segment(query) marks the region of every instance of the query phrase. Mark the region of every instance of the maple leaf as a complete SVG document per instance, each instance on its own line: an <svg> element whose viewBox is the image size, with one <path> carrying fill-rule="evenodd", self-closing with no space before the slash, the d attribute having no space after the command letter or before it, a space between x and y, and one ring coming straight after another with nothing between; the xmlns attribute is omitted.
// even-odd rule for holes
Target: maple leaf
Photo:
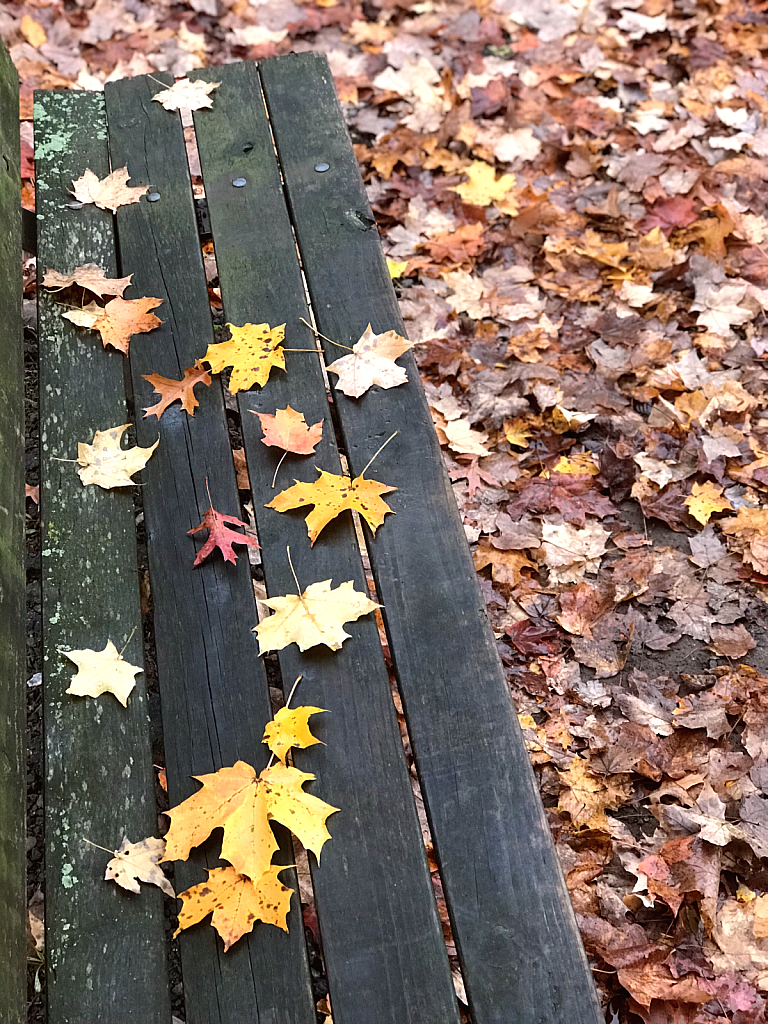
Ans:
<svg viewBox="0 0 768 1024"><path fill-rule="evenodd" d="M287 753L293 747L305 748L322 742L311 734L308 723L309 716L318 713L325 713L326 709L310 706L301 706L291 710L286 706L278 710L272 721L268 722L265 728L262 742L266 743L271 751L281 762L285 764Z"/></svg>
<svg viewBox="0 0 768 1024"><path fill-rule="evenodd" d="M274 650L280 650L292 643L296 643L302 651L324 643L332 650L338 650L350 635L343 630L344 624L355 620L381 606L372 601L365 595L355 590L353 581L346 581L333 590L329 580L311 584L303 593L266 599L265 603L276 613L258 623L253 631L257 633L261 654Z"/></svg>
<svg viewBox="0 0 768 1024"><path fill-rule="evenodd" d="M108 210L114 213L122 206L139 202L141 198L147 191L147 186L128 186L129 174L126 166L112 172L102 180L88 168L81 177L73 181L73 193L76 201L85 204L95 204L98 208Z"/></svg>
<svg viewBox="0 0 768 1024"><path fill-rule="evenodd" d="M136 893L140 892L139 881L157 885L169 896L175 897L174 889L158 864L165 851L165 840L151 837L132 844L125 836L120 847L114 851L114 857L107 865L104 880L113 880L123 888Z"/></svg>
<svg viewBox="0 0 768 1024"><path fill-rule="evenodd" d="M472 429L469 421L463 418L447 420L443 423L436 422L435 425L438 438L441 444L447 444L450 449L458 454L476 455L480 457L490 454L485 446L488 439L487 433Z"/></svg>
<svg viewBox="0 0 768 1024"><path fill-rule="evenodd" d="M126 288L131 284L133 274L126 277L110 279L106 275L104 270L93 263L88 263L76 267L70 274L63 274L47 267L42 282L43 286L52 289L66 289L75 284L93 293L101 298L105 295L122 296Z"/></svg>
<svg viewBox="0 0 768 1024"><path fill-rule="evenodd" d="M267 382L272 366L285 370L284 351L281 346L284 340L285 324L270 329L269 323L255 324L247 323L242 326L227 324L232 336L228 341L210 345L203 359L216 374L226 367L233 367L228 388L233 394L250 388L255 384L261 387Z"/></svg>
<svg viewBox="0 0 768 1024"><path fill-rule="evenodd" d="M387 389L398 386L407 382L406 370L393 361L414 345L393 330L378 334L373 333L370 322L360 338L353 347L351 354L337 360L327 366L327 370L339 376L335 387L350 397L358 398L374 385Z"/></svg>
<svg viewBox="0 0 768 1024"><path fill-rule="evenodd" d="M244 544L259 547L258 543L255 538L235 532L230 526L239 526L247 528L247 524L235 516L224 514L215 510L211 504L199 525L187 532L190 536L204 529L209 529L209 535L205 543L196 556L193 567L199 566L217 547L227 562L236 563L237 557L233 549L233 544Z"/></svg>
<svg viewBox="0 0 768 1024"><path fill-rule="evenodd" d="M206 82L202 80L191 81L185 77L175 82L173 86L158 92L152 97L153 101L159 102L166 110L173 111L182 109L193 111L205 108L213 108L213 99L210 94L221 85L221 82Z"/></svg>
<svg viewBox="0 0 768 1024"><path fill-rule="evenodd" d="M632 797L632 785L629 775L615 774L607 778L599 777L590 772L586 760L575 756L568 769L559 773L562 782L566 788L560 795L558 807L569 814L574 827L591 829L603 832L610 833L611 827L605 815L605 809L616 809Z"/></svg>
<svg viewBox="0 0 768 1024"><path fill-rule="evenodd" d="M204 842L215 828L223 828L221 857L229 862L237 872L257 881L269 870L271 859L279 847L269 822L272 818L287 827L319 860L322 846L331 837L324 822L337 809L303 790L304 783L315 779L315 775L278 763L256 775L255 769L240 760L234 766L222 768L218 772L194 777L202 784L200 790L166 813L172 819L166 838L166 851L162 861L186 860L192 848Z"/></svg>
<svg viewBox="0 0 768 1024"><path fill-rule="evenodd" d="M195 384L202 383L209 387L211 383L210 373L202 366L201 360L197 360L194 366L184 370L183 378L179 380L164 377L156 373L141 376L153 386L155 392L161 396L160 400L154 405L144 410L144 419L154 414L159 420L166 409L175 401L180 401L182 409L192 416L199 403L193 392Z"/></svg>
<svg viewBox="0 0 768 1024"><path fill-rule="evenodd" d="M450 190L455 191L465 204L485 207L492 203L504 200L515 186L516 182L515 175L511 174L503 174L497 181L494 167L483 161L475 161L464 170L468 180L457 186L452 186Z"/></svg>
<svg viewBox="0 0 768 1024"><path fill-rule="evenodd" d="M62 315L77 326L97 331L101 336L104 347L110 345L127 356L131 335L148 332L163 323L151 310L162 304L162 299L147 297L125 300L117 296L103 307L93 302L79 310L68 311Z"/></svg>
<svg viewBox="0 0 768 1024"><path fill-rule="evenodd" d="M198 923L212 913L212 924L224 942L225 952L244 935L251 932L256 921L272 924L287 932L287 916L294 890L282 884L277 876L287 865L273 865L255 882L230 866L208 869L208 880L179 893L179 897L184 903L178 914L178 926L174 938L182 931Z"/></svg>
<svg viewBox="0 0 768 1024"><path fill-rule="evenodd" d="M742 553L744 564L750 565L755 571L762 575L768 575L768 508L749 508L744 506L739 508L736 517L725 521L719 524L722 533L731 538L736 546Z"/></svg>
<svg viewBox="0 0 768 1024"><path fill-rule="evenodd" d="M461 226L453 232L444 232L432 238L427 242L421 243L419 247L427 250L435 262L440 263L446 261L450 261L456 264L460 264L479 254L483 248L483 234L486 226L478 222Z"/></svg>
<svg viewBox="0 0 768 1024"><path fill-rule="evenodd" d="M379 495L397 490L397 488L364 478L364 473L353 479L349 477L318 470L320 477L312 483L296 481L294 485L278 494L266 507L282 512L292 509L313 505L313 509L305 519L312 546L323 528L344 510L356 510L366 521L374 534L383 521L386 514L394 512Z"/></svg>
<svg viewBox="0 0 768 1024"><path fill-rule="evenodd" d="M691 493L683 502L688 508L690 513L699 523L706 525L714 512L718 512L726 510L733 510L733 507L728 499L724 497L722 488L714 484L710 481L706 481L703 485L693 482Z"/></svg>
<svg viewBox="0 0 768 1024"><path fill-rule="evenodd" d="M309 426L306 422L304 415L288 406L284 409L277 409L275 414L263 414L248 410L258 416L264 433L262 443L268 446L276 446L288 452L303 455L314 453L317 445L322 438L323 420Z"/></svg>
<svg viewBox="0 0 768 1024"><path fill-rule="evenodd" d="M503 426L504 434L507 441L515 447L526 448L530 447L528 438L534 436L532 431L524 419L520 418L509 419L504 421Z"/></svg>
<svg viewBox="0 0 768 1024"><path fill-rule="evenodd" d="M77 471L84 485L95 484L105 489L135 485L131 477L145 466L159 443L159 439L149 448L134 447L126 450L122 449L120 442L123 433L130 424L125 424L103 431L96 430L92 444L78 442L78 462L82 468Z"/></svg>
<svg viewBox="0 0 768 1024"><path fill-rule="evenodd" d="M144 671L142 667L134 666L126 661L110 639L103 650L99 652L90 649L59 651L77 665L78 671L65 692L78 696L86 696L97 697L106 692L112 693L125 708L128 698L135 686L135 676Z"/></svg>

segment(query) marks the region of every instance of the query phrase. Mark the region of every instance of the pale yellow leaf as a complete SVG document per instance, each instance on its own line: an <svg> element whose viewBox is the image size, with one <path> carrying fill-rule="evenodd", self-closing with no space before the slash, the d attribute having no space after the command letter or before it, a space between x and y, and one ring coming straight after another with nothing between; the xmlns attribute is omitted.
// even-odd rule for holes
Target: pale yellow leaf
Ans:
<svg viewBox="0 0 768 1024"><path fill-rule="evenodd" d="M104 650L100 652L88 649L65 651L59 651L78 666L78 672L73 678L66 692L78 696L86 696L97 697L106 692L112 693L123 706L127 706L127 700L135 685L135 676L144 671L142 667L134 666L126 662L111 640L108 640Z"/></svg>
<svg viewBox="0 0 768 1024"><path fill-rule="evenodd" d="M332 650L338 650L349 636L343 628L345 623L355 620L380 606L361 593L354 590L354 581L348 581L333 589L329 580L312 584L300 595L289 595L268 599L264 602L273 610L274 614L265 619L254 628L259 640L260 653L282 649L292 643L296 643L302 651L324 643Z"/></svg>
<svg viewBox="0 0 768 1024"><path fill-rule="evenodd" d="M123 888L136 893L140 892L139 880L156 886L171 897L175 896L174 889L158 864L165 851L165 840L157 838L149 837L138 843L130 843L126 836L118 850L114 851L114 857L107 865L105 879L114 881Z"/></svg>
<svg viewBox="0 0 768 1024"><path fill-rule="evenodd" d="M129 423L102 431L96 430L92 444L82 442L78 443L78 462L82 468L77 471L84 485L95 484L105 489L135 485L131 477L145 466L152 454L159 444L159 439L149 448L136 447L125 450L121 448L120 440Z"/></svg>

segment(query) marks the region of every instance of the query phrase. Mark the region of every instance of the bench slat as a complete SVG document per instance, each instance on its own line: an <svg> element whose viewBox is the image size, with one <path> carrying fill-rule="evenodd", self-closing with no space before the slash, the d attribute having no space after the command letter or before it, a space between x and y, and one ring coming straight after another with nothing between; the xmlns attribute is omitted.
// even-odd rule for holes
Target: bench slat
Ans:
<svg viewBox="0 0 768 1024"><path fill-rule="evenodd" d="M351 638L335 653L320 646L302 655L293 644L279 654L284 685L287 689L299 673L305 673L293 703L318 705L331 713L314 717L312 730L328 745L295 752L298 767L316 773L319 781L308 788L342 810L328 821L333 839L323 848L321 862L312 872L330 988L333 1019L338 1024L450 1024L459 1018L376 623L369 615L345 627ZM193 76L224 82L214 96L213 110L197 112L195 121L225 309L229 322L286 322L286 348L311 348L313 335L298 320L308 316L296 252L256 72L252 63L213 68ZM338 473L340 466L319 359L311 353L286 354L287 373L274 371L265 387L237 395L269 595L296 593L286 554L288 543L301 586L332 578L334 586L353 579L357 590L366 592L365 578L351 518L346 512L327 528L311 550L303 515L266 510L263 505L295 479L316 480L315 466ZM323 439L314 457L287 457L274 490L271 481L281 451L263 446L259 421L251 410L271 413L287 404L304 413L308 424L324 420ZM232 186L236 177L246 178L245 187Z"/></svg>
<svg viewBox="0 0 768 1024"><path fill-rule="evenodd" d="M397 517L389 517L368 546L401 688L475 1024L593 1023L599 1019L597 1002L569 900L494 641L413 358L410 354L399 361L408 368L409 384L386 391L375 388L358 401L334 392L351 468L358 474L382 442L399 427L385 462L397 471L379 477L401 488L390 498ZM375 330L404 329L352 147L343 122L327 62L316 53L267 60L259 67L311 298L321 332L339 342L352 345L370 320ZM324 174L313 169L321 160L331 166ZM327 361L337 358L337 350L327 345Z"/></svg>
<svg viewBox="0 0 768 1024"><path fill-rule="evenodd" d="M95 432L127 422L122 354L103 350L99 337L65 322L55 296L39 286L41 481L44 676L47 983L49 1024L92 1024L96 1021L144 1024L168 1024L170 1015L161 891L147 886L139 898L103 880L107 856L82 840L116 848L125 834L133 843L156 832L156 816L145 681L141 674L125 709L108 693L97 699L73 697L64 693L76 669L57 649L102 649L109 637L120 650L135 630L124 652L129 663L143 665L134 510L130 491L83 486L72 463L56 460L76 458L78 441L91 441ZM90 167L99 177L109 173L103 98L90 92L36 93L35 122L39 267L67 271L92 260L114 277L116 270L112 216L91 206L66 210L72 181Z"/></svg>
<svg viewBox="0 0 768 1024"><path fill-rule="evenodd" d="M150 99L172 76L156 75L109 84L105 90L112 166L128 165L133 184L151 185L161 198L120 208L117 218L121 274L135 274L127 297L147 295L164 299L157 312L164 325L132 340L130 357L139 444L150 445L160 436L160 444L142 477L170 799L172 806L200 788L191 778L243 760L261 770L269 755L261 741L265 723L272 717L265 672L252 631L256 614L246 548L239 548L237 565L226 564L217 552L197 569L191 564L200 545L186 531L198 525L209 506L208 489L217 510L239 515L239 505L220 380L194 390L200 404L191 417L176 402L161 417L144 419L141 412L157 400L152 387L141 375L155 372L178 380L214 339L180 117ZM315 1016L296 879L288 870L280 877L295 889L287 933L261 923L227 953L209 922L183 933L181 944L187 1020L204 1024L311 1024ZM177 891L205 879L204 866L217 866L218 837L175 868ZM290 843L283 832L282 864L293 863Z"/></svg>
<svg viewBox="0 0 768 1024"><path fill-rule="evenodd" d="M0 254L0 324L0 454L0 1020L18 1024L26 1020L25 905L25 784L26 778L25 633L24 383L21 308L22 292L21 271L20 143L18 113L19 78L5 48L0 45Z"/></svg>

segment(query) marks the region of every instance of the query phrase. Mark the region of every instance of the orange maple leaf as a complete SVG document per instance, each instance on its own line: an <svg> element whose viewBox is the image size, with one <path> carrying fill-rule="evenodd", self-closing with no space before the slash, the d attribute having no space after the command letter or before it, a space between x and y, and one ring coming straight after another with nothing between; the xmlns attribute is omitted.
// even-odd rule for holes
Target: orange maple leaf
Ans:
<svg viewBox="0 0 768 1024"><path fill-rule="evenodd" d="M317 776L280 763L267 768L258 775L251 766L239 760L234 766L222 768L218 772L194 777L203 785L199 791L166 813L172 820L166 838L166 850L163 860L186 860L192 848L204 842L215 828L223 828L221 858L231 863L235 871L257 881L269 870L272 857L279 847L270 825L272 818L287 828L319 859L321 849L330 836L325 823L327 818L338 809L303 790L304 784Z"/></svg>
<svg viewBox="0 0 768 1024"><path fill-rule="evenodd" d="M286 920L294 890L282 884L277 876L287 865L276 865L271 867L255 882L230 866L208 869L208 880L178 894L183 903L178 915L178 926L174 938L183 930L196 924L212 913L212 924L223 940L225 952L245 934L251 931L256 921L262 921L288 931Z"/></svg>
<svg viewBox="0 0 768 1024"><path fill-rule="evenodd" d="M227 524L247 528L247 524L243 522L235 516L224 514L214 509L211 503L200 524L196 527L186 532L191 535L203 529L209 529L209 535L204 545L198 553L192 567L199 565L218 547L226 561L236 563L237 557L233 550L233 544L244 544L259 547L258 542L252 537L238 533Z"/></svg>
<svg viewBox="0 0 768 1024"><path fill-rule="evenodd" d="M93 302L79 310L73 310L62 315L78 326L98 331L101 336L104 347L110 345L127 355L131 336L135 334L146 333L163 323L151 310L162 304L162 299L150 297L143 297L127 300L117 296L103 307Z"/></svg>
<svg viewBox="0 0 768 1024"><path fill-rule="evenodd" d="M194 366L184 370L183 378L179 380L164 377L155 373L141 376L153 385L155 392L161 396L160 400L154 405L144 410L144 418L154 415L159 419L170 404L177 400L181 401L181 407L190 415L194 415L194 410L200 405L194 394L193 388L198 382L210 387L211 381L210 373L202 366L201 360L197 360Z"/></svg>
<svg viewBox="0 0 768 1024"><path fill-rule="evenodd" d="M288 406L284 409L277 409L274 414L263 414L248 410L259 417L264 435L261 442L268 446L275 446L296 454L305 455L313 453L322 436L323 420L309 426L306 422L304 415Z"/></svg>
<svg viewBox="0 0 768 1024"><path fill-rule="evenodd" d="M353 479L349 477L318 470L320 477L312 483L296 481L293 486L283 491L265 506L281 512L310 505L315 506L306 519L309 537L312 545L324 527L343 511L347 509L357 511L366 521L374 534L383 521L385 514L394 512L379 496L398 489L374 480L365 479L363 474Z"/></svg>

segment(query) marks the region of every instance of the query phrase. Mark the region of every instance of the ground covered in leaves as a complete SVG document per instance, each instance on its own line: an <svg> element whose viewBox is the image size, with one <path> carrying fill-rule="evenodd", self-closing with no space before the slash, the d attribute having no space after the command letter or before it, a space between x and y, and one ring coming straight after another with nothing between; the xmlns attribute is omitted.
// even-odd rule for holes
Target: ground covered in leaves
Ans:
<svg viewBox="0 0 768 1024"><path fill-rule="evenodd" d="M21 74L25 205L34 203L31 100L33 88L102 88L104 80L164 70L180 77L198 66L314 48L329 57L422 373L480 579L608 1021L654 1024L757 1023L768 1020L768 759L765 584L768 580L768 248L768 8L757 0L593 0L366 1L361 5L333 0L191 0L186 3L33 1L0 6L0 31ZM217 304L215 265L210 258L212 301Z"/></svg>

